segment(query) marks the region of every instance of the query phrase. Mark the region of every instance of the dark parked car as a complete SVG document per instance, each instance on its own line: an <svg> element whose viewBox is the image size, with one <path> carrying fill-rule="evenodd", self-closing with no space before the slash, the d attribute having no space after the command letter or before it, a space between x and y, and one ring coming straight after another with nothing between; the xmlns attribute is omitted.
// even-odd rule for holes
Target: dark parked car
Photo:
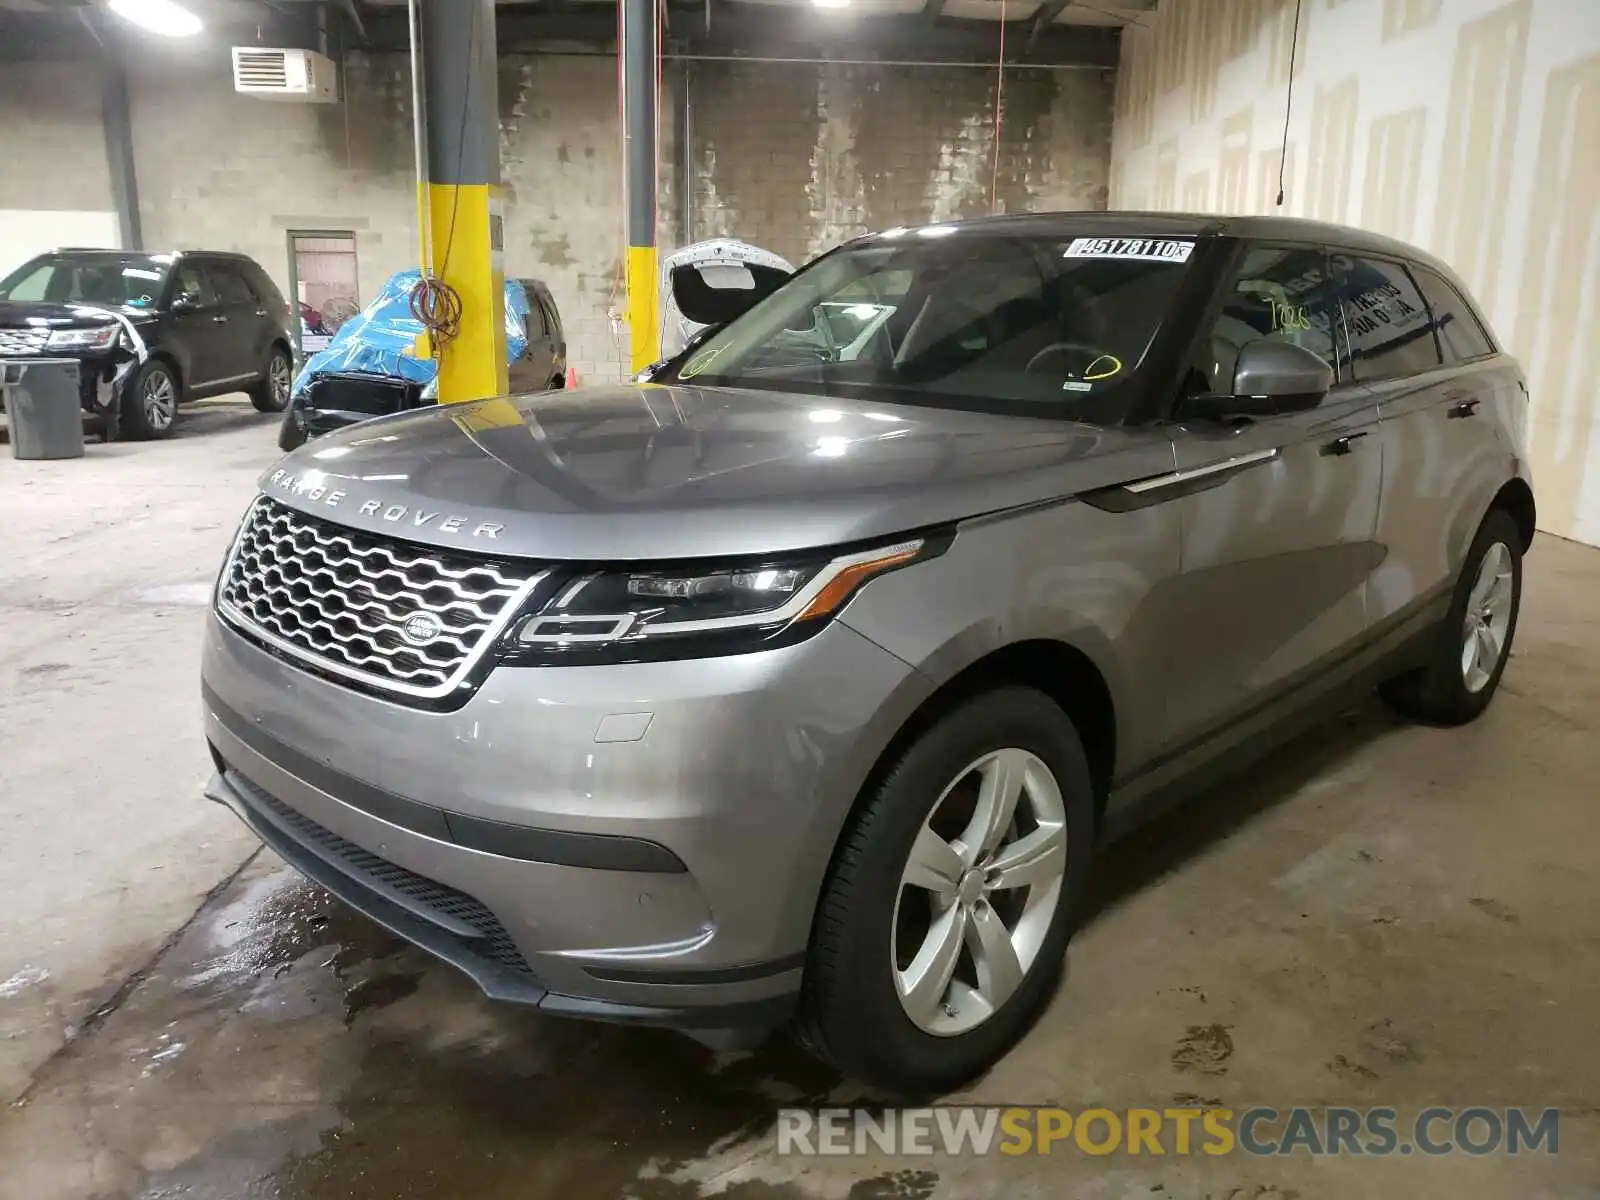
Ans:
<svg viewBox="0 0 1600 1200"><path fill-rule="evenodd" d="M1524 378L1448 266L1400 242L1346 228L1274 218L1089 213L988 219L864 237L816 260L659 371L656 383L504 399L388 419L379 438L350 430L267 471L221 574L202 663L206 727L217 772L208 787L290 863L387 927L467 972L489 994L559 1015L679 1026L715 1043L796 1017L807 1042L852 1076L925 1095L972 1078L1020 1038L1055 988L1093 864L1106 840L1376 685L1399 712L1440 725L1466 725L1490 705L1510 657L1534 520Z"/></svg>
<svg viewBox="0 0 1600 1200"><path fill-rule="evenodd" d="M280 449L292 450L311 438L371 418L436 403L437 362L414 356L414 344L424 329L411 310L411 296L421 277L416 269L395 273L362 311L344 322L325 349L309 357L294 384L279 438ZM504 300L510 392L536 392L565 386L566 344L558 309L548 287L536 279L505 279Z"/></svg>
<svg viewBox="0 0 1600 1200"><path fill-rule="evenodd" d="M281 412L288 402L292 370L291 312L275 285L257 263L242 254L194 251L154 253L69 248L37 256L0 281L0 357L66 357L79 359L83 409L100 417L106 437L159 438L171 433L179 403L233 391L246 391L259 412Z"/></svg>

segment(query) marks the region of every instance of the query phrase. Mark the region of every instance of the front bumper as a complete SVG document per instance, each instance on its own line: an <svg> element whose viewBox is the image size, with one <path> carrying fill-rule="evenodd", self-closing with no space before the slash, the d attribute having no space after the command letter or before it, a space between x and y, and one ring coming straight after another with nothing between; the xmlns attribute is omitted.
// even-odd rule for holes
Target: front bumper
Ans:
<svg viewBox="0 0 1600 1200"><path fill-rule="evenodd" d="M205 655L205 724L219 769L206 794L227 805L292 865L396 933L469 973L487 994L567 1015L708 1029L774 1024L787 1015L798 989L816 896L849 807L884 745L930 690L924 677L839 622L804 643L764 653L693 661L582 667L495 669L466 704L454 712L423 711L357 693L289 666L211 616Z"/></svg>
<svg viewBox="0 0 1600 1200"><path fill-rule="evenodd" d="M348 426L378 417L433 405L433 401L422 397L422 385L400 378L351 372L333 372L312 378L291 400L291 418L301 426L307 438L315 438Z"/></svg>
<svg viewBox="0 0 1600 1200"><path fill-rule="evenodd" d="M43 358L75 361L78 365L79 395L81 408L88 414L97 414L102 411L100 399L105 386L118 381L118 374L123 365L132 361L132 355L125 350L117 348L101 353L83 353L70 350L60 351L42 350L35 354L23 355L0 355L0 366L10 363L25 363L31 359Z"/></svg>

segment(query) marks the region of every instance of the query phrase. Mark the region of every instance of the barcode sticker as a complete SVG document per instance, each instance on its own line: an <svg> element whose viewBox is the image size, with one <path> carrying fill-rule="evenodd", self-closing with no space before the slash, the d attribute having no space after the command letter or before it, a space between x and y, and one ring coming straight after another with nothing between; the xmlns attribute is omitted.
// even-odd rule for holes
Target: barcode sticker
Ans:
<svg viewBox="0 0 1600 1200"><path fill-rule="evenodd" d="M1065 252L1065 258L1093 258L1156 261L1178 263L1187 262L1195 246L1194 241L1169 239L1133 238L1102 238L1083 237L1074 239Z"/></svg>

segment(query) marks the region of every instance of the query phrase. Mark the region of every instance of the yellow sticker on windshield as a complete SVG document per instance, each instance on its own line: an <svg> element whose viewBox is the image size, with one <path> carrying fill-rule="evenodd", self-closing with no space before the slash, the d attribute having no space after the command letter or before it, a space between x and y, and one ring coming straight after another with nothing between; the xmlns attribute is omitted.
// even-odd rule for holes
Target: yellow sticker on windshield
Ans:
<svg viewBox="0 0 1600 1200"><path fill-rule="evenodd" d="M1117 357L1109 354L1102 354L1091 362L1085 371L1083 378L1092 382L1110 378L1121 372L1124 364Z"/></svg>
<svg viewBox="0 0 1600 1200"><path fill-rule="evenodd" d="M689 378L705 372L727 347L723 346L704 351L691 359L679 372L680 378Z"/></svg>

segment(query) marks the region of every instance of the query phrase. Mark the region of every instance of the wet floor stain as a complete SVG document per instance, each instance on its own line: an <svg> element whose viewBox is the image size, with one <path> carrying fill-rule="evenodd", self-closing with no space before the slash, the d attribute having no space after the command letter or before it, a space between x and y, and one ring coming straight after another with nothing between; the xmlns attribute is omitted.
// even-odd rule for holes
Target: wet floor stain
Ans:
<svg viewBox="0 0 1600 1200"><path fill-rule="evenodd" d="M1363 1043L1371 1051L1381 1056L1390 1063L1398 1065L1414 1064L1422 1061L1423 1055L1410 1039L1398 1033L1390 1019L1383 1019L1368 1026L1363 1036Z"/></svg>
<svg viewBox="0 0 1600 1200"><path fill-rule="evenodd" d="M1507 905L1493 898L1485 897L1474 897L1469 900L1469 904L1474 908L1495 920L1508 924L1519 924L1519 918Z"/></svg>
<svg viewBox="0 0 1600 1200"><path fill-rule="evenodd" d="M403 1200L408 1197L629 1197L633 1200L679 1200L712 1189L735 1200L789 1200L807 1193L735 1175L748 1159L766 1149L779 1106L822 1104L840 1081L796 1046L781 1038L753 1052L717 1055L674 1033L567 1022L483 999L469 983L271 862L251 871L179 943L94 1040L37 1085L27 1107L75 1109L85 1128L80 1180L56 1171L26 1184L30 1197L255 1200ZM926 1200L935 1182L915 1173L881 1179L855 1196ZM0 1125L0 1159L11 1160L6 1134L24 1132L14 1113Z"/></svg>
<svg viewBox="0 0 1600 1200"><path fill-rule="evenodd" d="M861 1180L852 1185L847 1200L926 1200L934 1195L940 1176L932 1170L902 1170Z"/></svg>
<svg viewBox="0 0 1600 1200"><path fill-rule="evenodd" d="M1190 1026L1171 1055L1171 1063L1179 1072L1221 1076L1227 1072L1227 1061L1234 1053L1234 1045L1229 1026L1218 1024L1201 1026Z"/></svg>

